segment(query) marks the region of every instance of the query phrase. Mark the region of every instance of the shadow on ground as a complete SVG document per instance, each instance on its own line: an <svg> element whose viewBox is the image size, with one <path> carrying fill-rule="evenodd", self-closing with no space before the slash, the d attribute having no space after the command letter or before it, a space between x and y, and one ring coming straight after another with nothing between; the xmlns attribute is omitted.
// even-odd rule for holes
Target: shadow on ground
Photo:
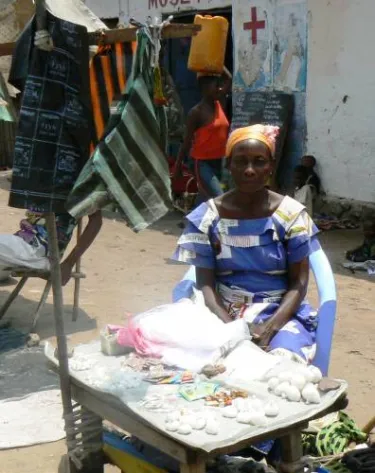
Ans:
<svg viewBox="0 0 375 473"><path fill-rule="evenodd" d="M162 233L168 235L172 235L179 236L182 231L182 225L184 218L183 214L179 212L175 211L171 211L164 217L149 227L146 231L154 231ZM128 226L126 222L121 216L121 214L114 212L104 211L103 214L106 219L110 220L114 220L120 223L123 223L124 226Z"/></svg>
<svg viewBox="0 0 375 473"><path fill-rule="evenodd" d="M25 333L29 332L31 327L33 315L35 312L39 301L30 300L20 294L16 299L8 310L1 322L18 330ZM90 331L97 328L96 320L90 317L84 310L80 309L77 321L72 321L73 306L69 304L64 306L65 319L64 317L65 333L68 335ZM35 331L39 335L41 339L46 339L55 336L55 328L53 314L53 304L47 302L44 307L40 315ZM0 305L4 304L10 293L0 289Z"/></svg>

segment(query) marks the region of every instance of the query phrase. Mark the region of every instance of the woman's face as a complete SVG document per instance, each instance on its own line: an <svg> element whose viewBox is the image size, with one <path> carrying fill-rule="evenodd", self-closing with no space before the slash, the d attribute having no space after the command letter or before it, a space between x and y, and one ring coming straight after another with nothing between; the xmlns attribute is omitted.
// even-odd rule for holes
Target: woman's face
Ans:
<svg viewBox="0 0 375 473"><path fill-rule="evenodd" d="M206 85L205 89L203 91L203 95L207 98L213 100L218 100L220 97L221 91L222 91L219 80L213 80L213 81Z"/></svg>
<svg viewBox="0 0 375 473"><path fill-rule="evenodd" d="M233 149L230 161L230 169L233 180L238 190L247 193L254 193L264 188L268 181L273 170L273 162L269 148L260 141L251 139L237 144Z"/></svg>

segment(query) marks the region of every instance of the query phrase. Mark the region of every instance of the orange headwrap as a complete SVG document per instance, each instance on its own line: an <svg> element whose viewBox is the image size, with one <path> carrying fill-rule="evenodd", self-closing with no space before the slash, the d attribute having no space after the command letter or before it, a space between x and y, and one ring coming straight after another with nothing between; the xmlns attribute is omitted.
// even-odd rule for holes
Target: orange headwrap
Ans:
<svg viewBox="0 0 375 473"><path fill-rule="evenodd" d="M279 127L275 126L267 125L254 125L246 127L237 129L231 133L228 139L226 149L226 157L230 157L232 153L234 146L243 141L251 140L252 139L257 140L263 143L267 146L271 153L273 158L275 154L276 139L279 133Z"/></svg>

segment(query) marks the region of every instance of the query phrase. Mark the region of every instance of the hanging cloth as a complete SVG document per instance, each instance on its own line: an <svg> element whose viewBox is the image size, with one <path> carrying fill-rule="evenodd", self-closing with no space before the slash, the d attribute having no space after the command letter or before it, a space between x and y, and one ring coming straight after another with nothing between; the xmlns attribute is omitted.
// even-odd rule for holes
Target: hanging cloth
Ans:
<svg viewBox="0 0 375 473"><path fill-rule="evenodd" d="M98 52L93 58L90 65L90 91L93 114L94 125L92 129L91 152L95 149L103 135L110 116L110 108L113 100L120 97L124 92L127 81L130 75L133 58L134 43L116 43L109 46L100 46Z"/></svg>
<svg viewBox="0 0 375 473"><path fill-rule="evenodd" d="M48 29L55 47L51 52L46 52L34 47L35 19L27 26L17 43L13 59L9 82L23 92L23 96L15 145L12 183L10 193L9 206L27 209L42 213L49 212L64 213L66 199L89 156L89 151L92 116L89 92L89 53L88 36L86 28L58 18L48 12Z"/></svg>
<svg viewBox="0 0 375 473"><path fill-rule="evenodd" d="M167 102L168 134L169 140L170 142L179 143L183 141L185 129L185 116L183 106L172 77L164 67L161 70L162 75L163 87L164 92Z"/></svg>
<svg viewBox="0 0 375 473"><path fill-rule="evenodd" d="M168 166L165 154L167 142L167 122L164 107L159 107L154 104L154 74L151 65L151 55L154 47L148 27L141 27L137 33L137 46L131 78L128 82L125 94L120 102L116 113L112 115L103 138L79 177L67 203L67 209L76 219L103 207L112 201L118 206L129 226L135 231L141 231L165 215L171 206L171 196Z"/></svg>

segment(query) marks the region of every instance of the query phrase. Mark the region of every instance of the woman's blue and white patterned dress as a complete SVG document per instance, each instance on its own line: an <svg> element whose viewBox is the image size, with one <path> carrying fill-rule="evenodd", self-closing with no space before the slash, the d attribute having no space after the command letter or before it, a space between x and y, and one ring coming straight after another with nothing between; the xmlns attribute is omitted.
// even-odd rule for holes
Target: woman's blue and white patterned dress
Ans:
<svg viewBox="0 0 375 473"><path fill-rule="evenodd" d="M178 242L178 247L172 259L198 267L214 269L216 274L217 288L231 316L235 318L244 316L247 321L256 324L263 323L273 316L288 288L288 265L301 261L320 248L319 242L316 236L318 230L302 205L290 197L285 197L271 217L256 219L246 219L236 220L220 218L213 199L204 203L187 216L187 224L183 233ZM303 302L295 316L275 335L270 344L270 348L273 353L288 356L299 361L308 362L313 358L315 351L315 335L317 324L317 313L307 302Z"/></svg>

